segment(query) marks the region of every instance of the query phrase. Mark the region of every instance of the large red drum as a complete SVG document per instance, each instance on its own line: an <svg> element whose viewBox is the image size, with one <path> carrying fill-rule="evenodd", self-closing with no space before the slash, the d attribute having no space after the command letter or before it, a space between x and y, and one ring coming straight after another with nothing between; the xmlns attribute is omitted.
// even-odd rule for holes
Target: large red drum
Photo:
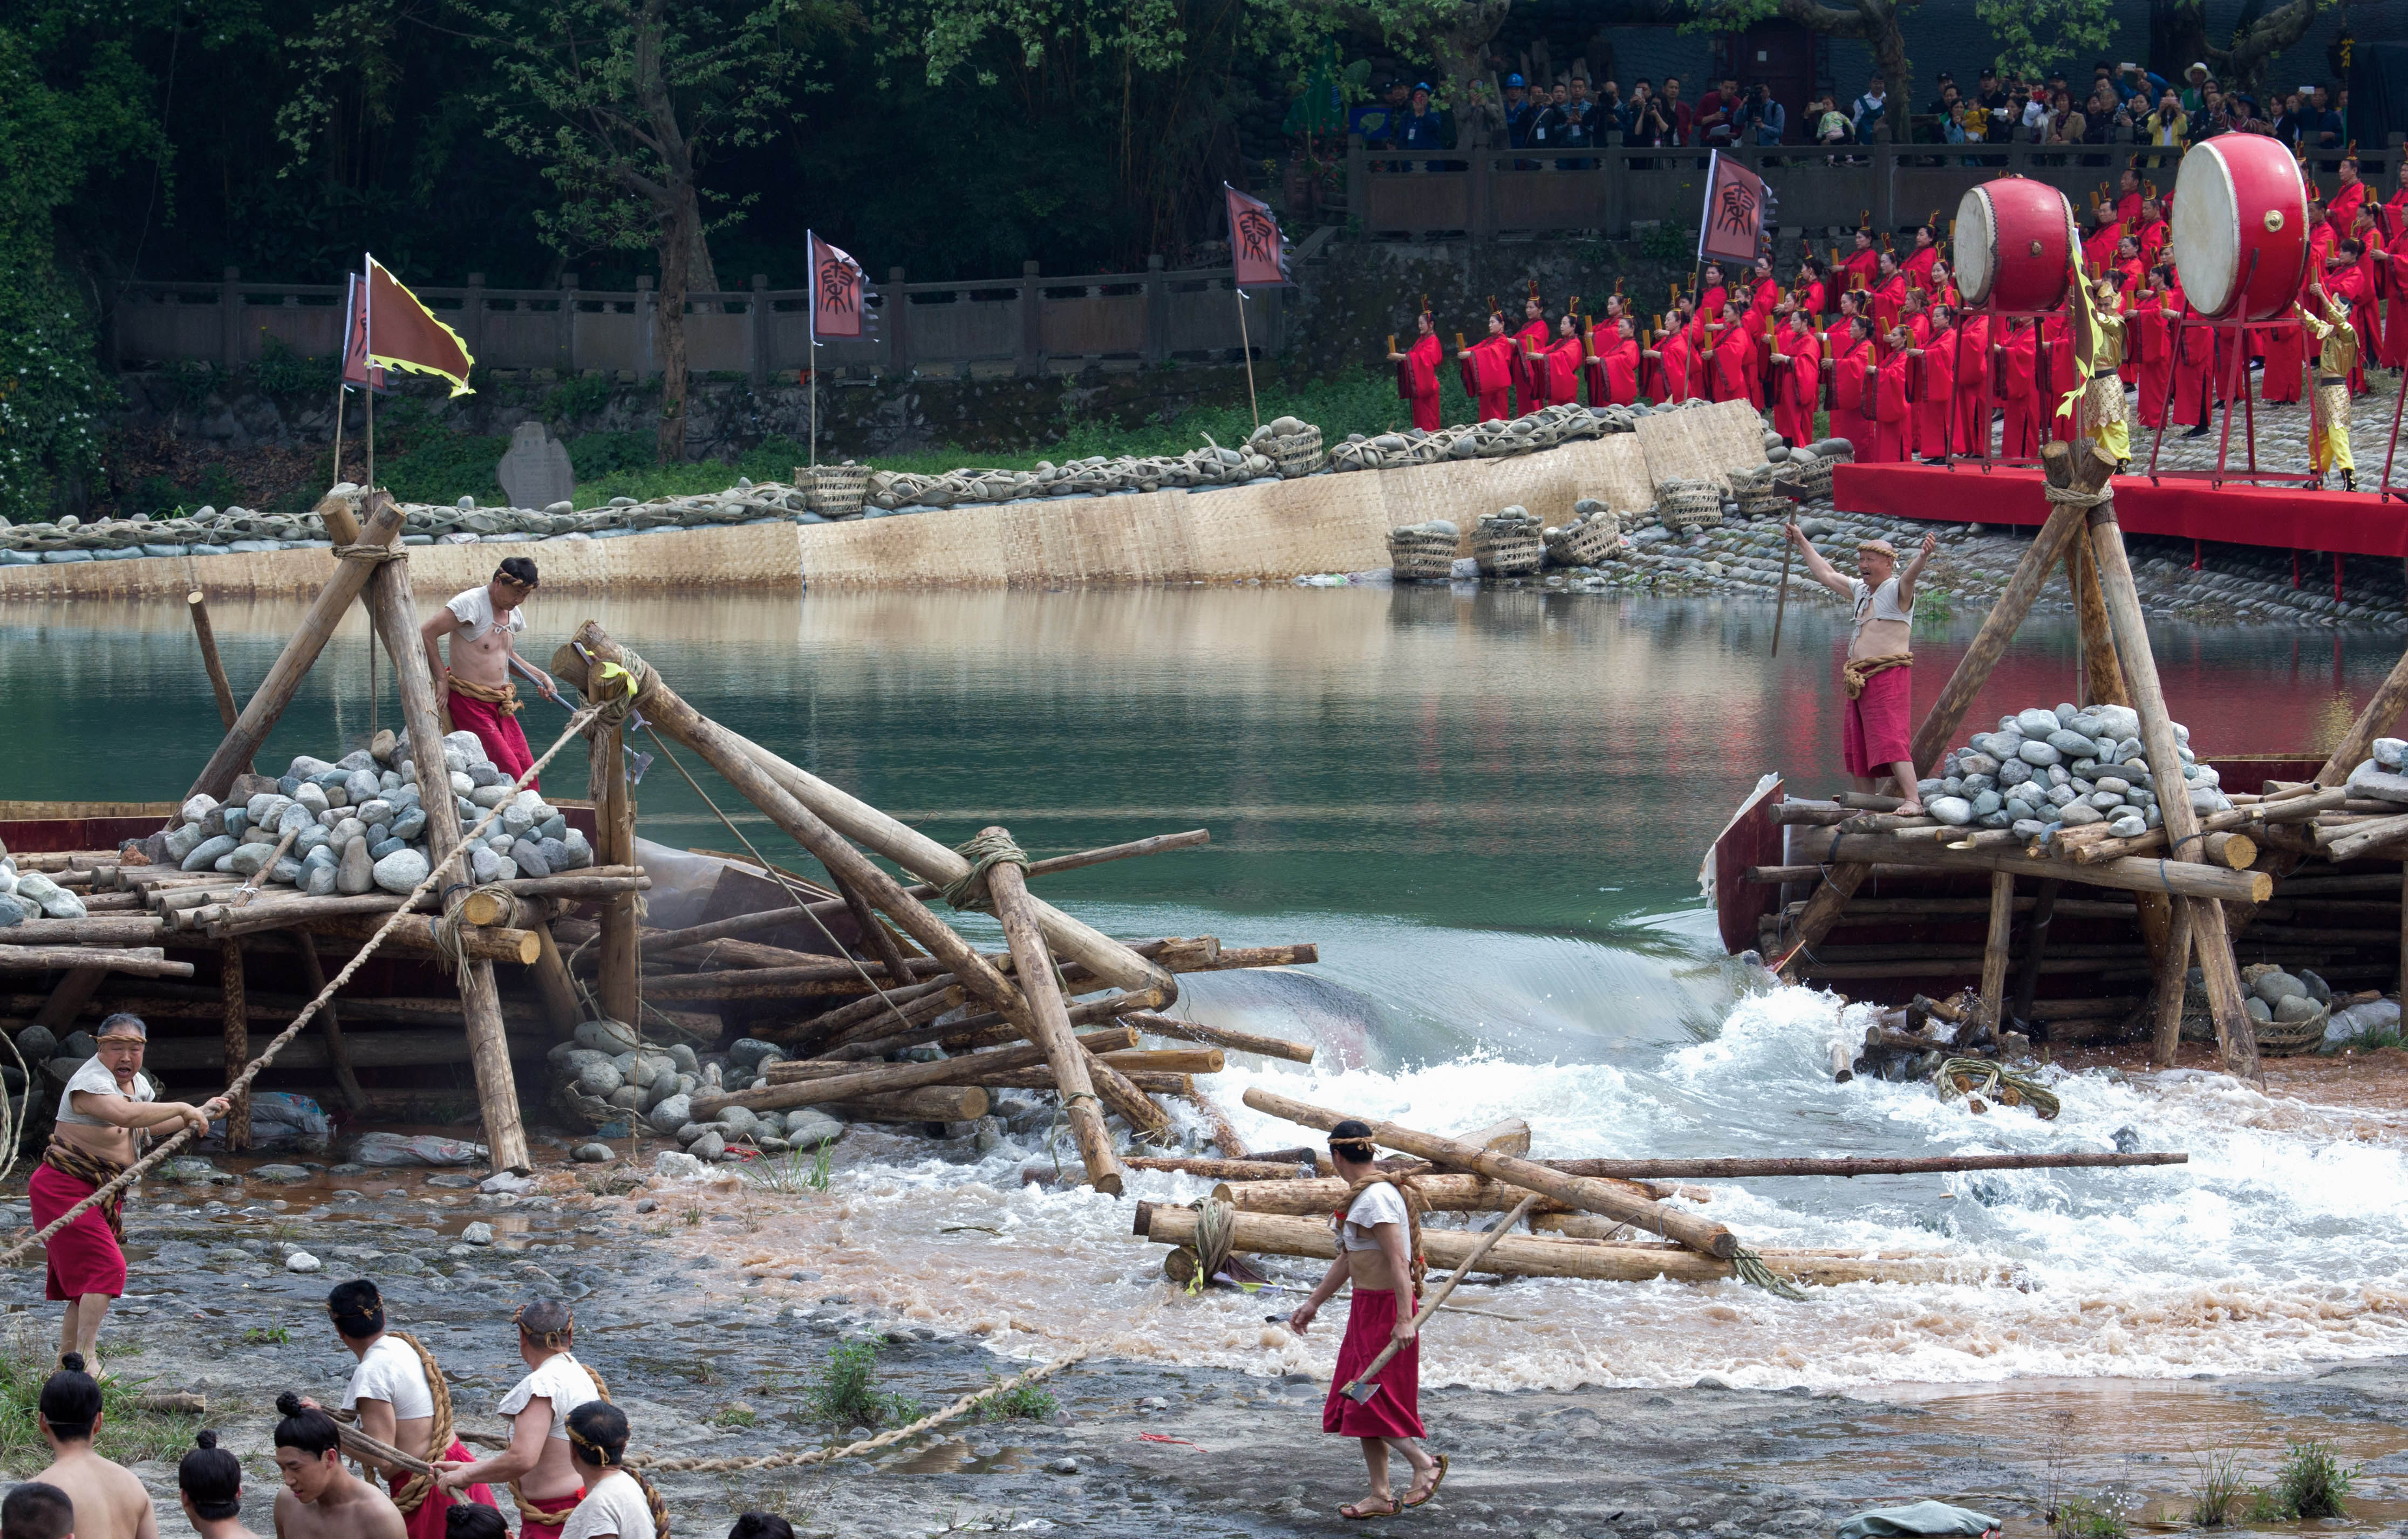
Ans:
<svg viewBox="0 0 2408 1539"><path fill-rule="evenodd" d="M2187 302L2198 313L2213 319L2252 321L2277 318L2289 310L2305 277L2309 247L2307 189L2296 161L2281 141L2262 135L2224 135L2196 145L2185 155L2177 177L2170 245Z"/></svg>
<svg viewBox="0 0 2408 1539"><path fill-rule="evenodd" d="M2077 237L2071 207L2062 192L2042 182L2010 175L1974 187L1959 202L1953 242L1959 292L1970 306L1993 305L2000 310L2032 312L2057 309L2065 300Z"/></svg>

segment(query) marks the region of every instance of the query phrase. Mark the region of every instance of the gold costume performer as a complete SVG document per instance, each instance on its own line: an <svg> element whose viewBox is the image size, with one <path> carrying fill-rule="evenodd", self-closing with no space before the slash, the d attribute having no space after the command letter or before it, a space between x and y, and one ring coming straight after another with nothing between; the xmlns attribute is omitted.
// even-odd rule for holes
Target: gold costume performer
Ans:
<svg viewBox="0 0 2408 1539"><path fill-rule="evenodd" d="M2085 292L2084 317L2091 346L2086 357L2076 351L2080 398L2075 419L2077 437L2090 437L2100 457L2119 465L2129 459L2128 423L2124 386L2119 374L2125 348L2125 324L2120 297L2111 279L2102 277Z"/></svg>
<svg viewBox="0 0 2408 1539"><path fill-rule="evenodd" d="M2300 306L2294 306L2304 326L2319 346L2313 396L2314 415L2310 444L2314 485L2321 488L2329 470L2339 468L2344 490L2355 491L2355 469L2351 448L2349 378L2358 359L2358 334L2349 320L2346 303L2329 292L2323 296L2327 316L2320 320Z"/></svg>

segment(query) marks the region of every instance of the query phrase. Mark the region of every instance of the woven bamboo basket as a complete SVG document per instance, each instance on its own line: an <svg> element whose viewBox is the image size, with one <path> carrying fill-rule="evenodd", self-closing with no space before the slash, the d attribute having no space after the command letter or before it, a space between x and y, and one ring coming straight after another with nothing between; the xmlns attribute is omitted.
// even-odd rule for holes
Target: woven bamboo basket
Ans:
<svg viewBox="0 0 2408 1539"><path fill-rule="evenodd" d="M2320 1005L2308 1020L2294 1023L2277 1022L2255 1022L2255 1037L2261 1054L2268 1056L2295 1056L2314 1051L2321 1045L2329 1021L2330 1005Z"/></svg>
<svg viewBox="0 0 2408 1539"><path fill-rule="evenodd" d="M861 513L871 469L869 465L848 464L796 468L796 484L804 491L809 510L829 518L848 518Z"/></svg>
<svg viewBox="0 0 2408 1539"><path fill-rule="evenodd" d="M1810 461L1803 462L1794 459L1784 462L1783 467L1793 472L1783 479L1795 488L1795 494L1805 499L1828 497L1832 494L1833 460L1817 457Z"/></svg>
<svg viewBox="0 0 2408 1539"><path fill-rule="evenodd" d="M1548 554L1556 564L1566 566L1597 566L1617 558L1620 552L1620 523L1615 514L1593 514L1579 522L1555 530L1548 543Z"/></svg>
<svg viewBox="0 0 2408 1539"><path fill-rule="evenodd" d="M1441 580L1450 577L1457 546L1455 538L1399 529L1387 535L1393 577L1398 580Z"/></svg>
<svg viewBox="0 0 2408 1539"><path fill-rule="evenodd" d="M1537 575L1543 563L1545 549L1538 525L1534 522L1498 523L1484 519L1472 534L1472 553L1484 576L1500 577Z"/></svg>
<svg viewBox="0 0 2408 1539"><path fill-rule="evenodd" d="M1722 493L1713 482L1668 480L1657 485L1656 516L1665 527L1677 533L1690 529L1718 527L1722 520Z"/></svg>
<svg viewBox="0 0 2408 1539"><path fill-rule="evenodd" d="M1302 433L1274 436L1268 444L1268 454L1282 478L1295 478L1310 475L1321 468L1325 463L1322 435L1318 427L1309 427Z"/></svg>
<svg viewBox="0 0 2408 1539"><path fill-rule="evenodd" d="M1740 492L1736 499L1738 508L1742 516L1751 519L1785 515L1792 511L1795 505L1792 496L1778 484L1759 488L1753 488Z"/></svg>

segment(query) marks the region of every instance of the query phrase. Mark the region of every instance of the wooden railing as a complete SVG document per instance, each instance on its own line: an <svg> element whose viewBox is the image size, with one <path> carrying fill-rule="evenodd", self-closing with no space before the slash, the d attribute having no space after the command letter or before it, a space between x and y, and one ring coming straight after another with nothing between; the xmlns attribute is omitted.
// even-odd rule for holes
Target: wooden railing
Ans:
<svg viewBox="0 0 2408 1539"><path fill-rule="evenodd" d="M1653 225L1695 230L1702 205L1708 154L1702 150L1598 146L1569 153L1479 146L1404 158L1391 150L1369 150L1356 135L1348 146L1347 210L1359 237L1484 240L1499 235L1581 231L1618 239ZM2181 151L2126 142L2074 146L1940 144L1742 147L1724 153L1758 171L1778 197L1776 222L1786 232L1853 228L1866 216L1876 231L1888 231L1938 215L1945 222L1971 186L2010 174L2048 182L2083 207L2102 182L2112 187L2135 157L2143 176L2171 192ZM2361 175L2370 187L2387 186L2402 153L2401 135L2381 150L2360 150ZM2309 170L2328 194L2338 183L2339 153L2309 154Z"/></svg>
<svg viewBox="0 0 2408 1539"><path fill-rule="evenodd" d="M1017 280L913 284L896 267L872 297L878 335L860 341L821 341L817 366L827 373L869 376L1076 373L1090 365L1125 370L1181 361L1237 361L1241 344L1237 302L1226 268L1169 272L1156 256L1143 273L1046 278L1030 263ZM140 280L121 286L113 316L112 354L122 369L200 360L235 371L263 357L272 339L302 357L332 358L340 348L341 286L249 282L230 267L217 284ZM658 296L648 278L632 292L584 291L572 277L560 290L494 290L474 274L466 287L419 287L414 292L462 336L480 368L655 377ZM689 295L685 327L690 369L747 376L758 385L810 366L808 290L773 290L756 274L750 291ZM1282 290L1248 291L1247 340L1257 358L1280 352L1288 338L1288 300Z"/></svg>

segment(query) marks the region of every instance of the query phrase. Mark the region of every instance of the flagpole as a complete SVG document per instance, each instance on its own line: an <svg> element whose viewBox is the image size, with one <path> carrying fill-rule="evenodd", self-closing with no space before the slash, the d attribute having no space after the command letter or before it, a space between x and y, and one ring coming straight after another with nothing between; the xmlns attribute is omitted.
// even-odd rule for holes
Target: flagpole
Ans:
<svg viewBox="0 0 2408 1539"><path fill-rule="evenodd" d="M1249 389L1250 408L1255 428L1259 429L1261 425L1251 356L1251 347L1248 339L1244 307L1245 296L1241 288L1236 284L1233 274L1233 291L1236 296L1241 340L1241 355L1244 361Z"/></svg>
<svg viewBox="0 0 2408 1539"><path fill-rule="evenodd" d="M338 379L336 403L336 414L334 438L334 467L330 486L339 483L342 479L340 469L347 387Z"/></svg>
<svg viewBox="0 0 2408 1539"><path fill-rule="evenodd" d="M817 279L818 272L815 233L807 231L807 278L810 287L807 304L807 368L803 382L807 391L809 421L809 464L812 471L815 490L816 445L816 349L818 346L816 338Z"/></svg>
<svg viewBox="0 0 2408 1539"><path fill-rule="evenodd" d="M375 467L374 403L372 254L364 253L363 297L364 373L366 377L364 391L364 408L366 437L365 491L372 495L376 488Z"/></svg>

